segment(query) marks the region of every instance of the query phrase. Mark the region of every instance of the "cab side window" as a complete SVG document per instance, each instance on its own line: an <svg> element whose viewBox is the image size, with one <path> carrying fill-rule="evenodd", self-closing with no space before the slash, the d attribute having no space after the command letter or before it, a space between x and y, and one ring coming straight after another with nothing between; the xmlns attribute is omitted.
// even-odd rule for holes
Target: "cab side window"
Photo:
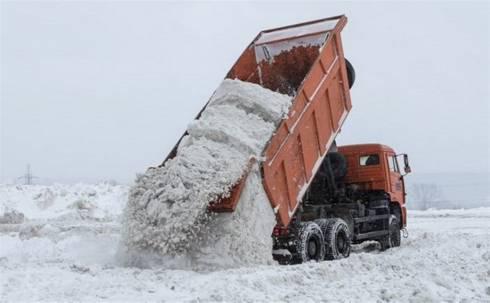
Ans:
<svg viewBox="0 0 490 303"><path fill-rule="evenodd" d="M389 157L388 155L388 161L389 167L391 172L394 172L399 173L400 172L399 167L397 161L395 157L390 155Z"/></svg>
<svg viewBox="0 0 490 303"><path fill-rule="evenodd" d="M368 166L379 165L380 161L379 156L378 154L371 154L369 155L364 155L359 157L360 163L359 161L360 166Z"/></svg>

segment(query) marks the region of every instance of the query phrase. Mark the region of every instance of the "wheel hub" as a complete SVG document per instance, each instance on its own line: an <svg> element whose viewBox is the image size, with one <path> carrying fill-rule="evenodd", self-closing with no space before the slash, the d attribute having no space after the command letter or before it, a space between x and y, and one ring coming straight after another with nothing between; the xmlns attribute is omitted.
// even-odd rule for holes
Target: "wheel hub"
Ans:
<svg viewBox="0 0 490 303"><path fill-rule="evenodd" d="M337 248L340 253L344 253L346 248L346 241L345 234L343 233L339 233L337 238L336 241Z"/></svg>
<svg viewBox="0 0 490 303"><path fill-rule="evenodd" d="M310 258L315 258L315 257L317 253L317 244L315 240L314 239L310 239L308 243L308 254Z"/></svg>

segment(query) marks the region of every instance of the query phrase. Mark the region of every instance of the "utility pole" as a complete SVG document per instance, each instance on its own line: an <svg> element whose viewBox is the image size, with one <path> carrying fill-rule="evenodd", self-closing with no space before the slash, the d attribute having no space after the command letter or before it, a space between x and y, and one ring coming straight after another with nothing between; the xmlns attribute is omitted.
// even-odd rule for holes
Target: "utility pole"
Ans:
<svg viewBox="0 0 490 303"><path fill-rule="evenodd" d="M17 179L24 179L25 186L26 185L32 185L33 183L33 179L37 178L37 177L32 175L30 164L27 165L26 173L22 176Z"/></svg>

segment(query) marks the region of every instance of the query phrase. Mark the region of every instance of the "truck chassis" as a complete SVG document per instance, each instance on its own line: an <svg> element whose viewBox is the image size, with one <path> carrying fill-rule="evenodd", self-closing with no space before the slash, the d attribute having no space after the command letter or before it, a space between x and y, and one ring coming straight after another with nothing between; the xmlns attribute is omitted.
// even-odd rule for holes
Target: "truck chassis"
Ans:
<svg viewBox="0 0 490 303"><path fill-rule="evenodd" d="M390 202L390 197L386 192L378 190L372 191L355 190L352 186L345 185L342 181L344 173L340 176L336 176L332 168L331 157L326 157L322 166L305 196L296 213L287 227L275 226L273 233L273 258L281 264L295 264L313 260L319 261L324 259L331 260L350 256L351 244L359 244L365 241L376 241L380 243L382 251L400 245L401 211L398 203ZM340 158L336 152L335 158Z"/></svg>

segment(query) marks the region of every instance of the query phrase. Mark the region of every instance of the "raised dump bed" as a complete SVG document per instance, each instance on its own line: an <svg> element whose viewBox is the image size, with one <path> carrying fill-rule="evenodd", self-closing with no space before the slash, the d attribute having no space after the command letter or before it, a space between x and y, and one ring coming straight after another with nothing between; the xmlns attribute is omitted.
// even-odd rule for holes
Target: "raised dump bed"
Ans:
<svg viewBox="0 0 490 303"><path fill-rule="evenodd" d="M271 90L290 95L294 99L288 114L282 121L267 146L260 161L263 184L279 224L284 226L288 225L305 192L316 173L323 159L332 145L351 108L349 89L349 77L343 52L340 33L348 20L345 16L333 17L260 32L245 50L225 77L255 83ZM238 202L247 174L246 170L241 180L232 188L231 193L223 193L223 198L210 203L210 209L219 212L234 210ZM180 140L164 162L175 156Z"/></svg>

